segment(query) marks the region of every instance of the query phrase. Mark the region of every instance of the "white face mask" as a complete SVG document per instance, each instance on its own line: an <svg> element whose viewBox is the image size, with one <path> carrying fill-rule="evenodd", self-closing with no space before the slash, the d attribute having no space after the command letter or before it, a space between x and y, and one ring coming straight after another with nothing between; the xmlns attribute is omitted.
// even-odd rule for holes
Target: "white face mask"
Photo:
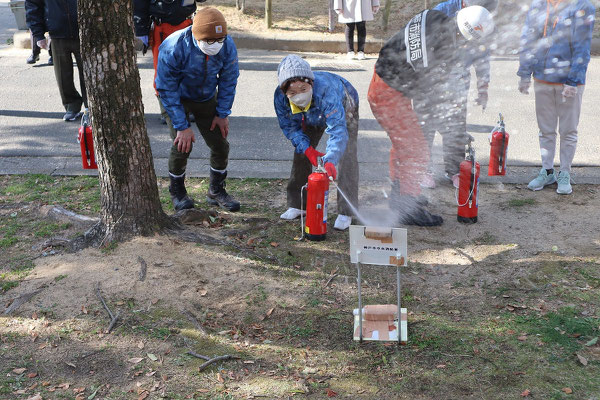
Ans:
<svg viewBox="0 0 600 400"><path fill-rule="evenodd" d="M200 50L207 55L212 56L217 55L223 46L223 43L216 42L212 44L208 44L207 42L201 40L198 43Z"/></svg>
<svg viewBox="0 0 600 400"><path fill-rule="evenodd" d="M301 108L305 108L310 102L311 101L313 93L312 88L307 91L306 92L297 94L293 96L289 97L289 100L297 106Z"/></svg>

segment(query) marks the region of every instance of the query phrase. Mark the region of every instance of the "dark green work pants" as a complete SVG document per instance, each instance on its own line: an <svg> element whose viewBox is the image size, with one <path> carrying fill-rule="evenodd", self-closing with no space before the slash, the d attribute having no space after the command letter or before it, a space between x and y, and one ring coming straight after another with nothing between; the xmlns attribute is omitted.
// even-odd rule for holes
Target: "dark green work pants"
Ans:
<svg viewBox="0 0 600 400"><path fill-rule="evenodd" d="M87 97L83 74L83 66L80 51L79 39L64 39L59 38L51 40L53 55L54 72L63 104L67 111L79 112L83 103L87 108ZM81 92L81 95L75 87L73 69L73 56L78 67Z"/></svg>
<svg viewBox="0 0 600 400"><path fill-rule="evenodd" d="M210 164L213 169L220 170L225 170L228 164L229 144L226 138L224 139L218 126L214 130L210 130L211 125L213 120L216 115L216 106L217 104L216 97L205 102L195 102L181 99L186 113L190 113L194 115L197 126L205 142L211 151ZM172 145L170 152L168 167L171 174L178 175L185 173L188 158L191 152L185 153L178 151L177 146ZM173 126L170 118L162 106L161 113L166 120L170 131L170 135L173 140L176 138L177 132Z"/></svg>

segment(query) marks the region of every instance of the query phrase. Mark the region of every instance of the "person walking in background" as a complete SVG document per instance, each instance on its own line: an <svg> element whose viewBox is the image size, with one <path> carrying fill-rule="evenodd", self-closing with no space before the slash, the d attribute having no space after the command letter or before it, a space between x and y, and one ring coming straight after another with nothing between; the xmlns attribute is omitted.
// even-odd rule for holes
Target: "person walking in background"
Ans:
<svg viewBox="0 0 600 400"><path fill-rule="evenodd" d="M33 35L30 29L30 39L32 52L28 58L26 59L27 64L34 64L38 61L39 61L41 50L41 48L37 45L37 41L35 40L34 39ZM49 65L53 65L52 52L51 45L48 46L48 51L49 57L47 63Z"/></svg>
<svg viewBox="0 0 600 400"><path fill-rule="evenodd" d="M134 24L136 37L141 40L144 46L143 54L149 47L152 51L155 73L154 77L156 80L156 73L159 48L165 39L174 32L192 25L191 15L197 10L196 1L203 2L206 0L185 0L167 1L145 0L134 0ZM162 112L162 106L159 99L159 104ZM167 122L161 117L162 123ZM156 94L158 98L158 92Z"/></svg>
<svg viewBox="0 0 600 400"><path fill-rule="evenodd" d="M339 22L346 24L345 33L347 48L347 53L348 59L354 59L355 57L360 60L366 59L364 52L366 37L366 22L374 19L374 15L378 12L380 5L380 0L334 0L333 8L338 15ZM355 55L354 44L354 32L356 28L357 34L357 52Z"/></svg>
<svg viewBox="0 0 600 400"><path fill-rule="evenodd" d="M322 71L313 72L308 62L296 55L287 55L278 66L278 85L274 94L274 107L283 133L292 143L295 148L291 174L287 187L287 200L288 210L281 215L281 219L290 220L298 218L303 212L300 207L305 208L305 204L301 204L301 191L312 171L312 166L317 166L317 158L321 157L329 177L336 179L338 168L340 176L339 186L353 206L358 207L358 183L359 175L357 153L358 117L359 100L357 91L347 80L335 74ZM350 226L353 213L351 207L338 191L337 204L339 213L333 228L344 230ZM315 149L324 133L329 135L325 153L321 153Z"/></svg>
<svg viewBox="0 0 600 400"><path fill-rule="evenodd" d="M194 18L192 26L178 31L170 35L160 47L155 84L163 107L163 115L167 122L173 142L169 158L170 192L175 210L194 208L194 202L188 195L184 184L187 161L195 141L195 136L187 116L188 112L194 115L196 124L204 140L211 151L210 162L210 180L207 198L209 204L218 205L230 211L238 211L241 204L225 191L225 180L227 176L229 145L227 138L229 131L229 117L234 100L239 71L237 50L232 38L227 35L227 25L224 17L217 9L208 7L198 11Z"/></svg>
<svg viewBox="0 0 600 400"><path fill-rule="evenodd" d="M63 121L74 121L81 117L81 108L83 104L87 109L87 98L83 73L83 65L80 53L80 46L77 16L77 0L26 0L25 3L27 24L37 45L41 48L49 50L50 46L50 40L46 40L45 33L49 33L52 43L54 71L62 101L66 111L63 117ZM73 69L73 56L78 67L81 95L75 87Z"/></svg>
<svg viewBox="0 0 600 400"><path fill-rule="evenodd" d="M375 118L387 133L392 143L390 154L390 177L392 184L390 207L399 214L399 224L425 226L437 226L443 224L443 218L426 210L420 196L423 177L427 172L430 156L427 133L438 131L442 134L444 145L444 161L447 174L452 175L458 172L460 163L464 158L465 146L470 140L461 110L466 98L464 90L466 76L462 53L458 50L464 40L481 40L493 32L495 26L491 15L484 7L474 6L461 9L455 20L442 12L434 10L426 10L413 17L405 28L396 33L382 47L368 91L368 100ZM412 102L421 104L413 108Z"/></svg>
<svg viewBox="0 0 600 400"><path fill-rule="evenodd" d="M570 172L576 149L578 135L577 131L586 76L587 67L590 60L591 43L594 25L595 7L587 0L534 0L528 12L521 37L520 62L517 74L520 78L518 88L521 93L528 94L532 75L534 79L535 107L539 133L542 167L537 177L528 183L528 188L535 191L557 182L557 194L572 194L572 187L570 181ZM560 135L560 170L558 174L553 170L556 145L557 127Z"/></svg>

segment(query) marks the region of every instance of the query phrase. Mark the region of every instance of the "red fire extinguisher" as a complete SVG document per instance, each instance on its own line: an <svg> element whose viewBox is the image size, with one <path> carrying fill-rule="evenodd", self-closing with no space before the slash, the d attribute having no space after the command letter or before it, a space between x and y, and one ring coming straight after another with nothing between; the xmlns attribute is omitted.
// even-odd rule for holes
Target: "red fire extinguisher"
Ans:
<svg viewBox="0 0 600 400"><path fill-rule="evenodd" d="M306 189L307 194L306 217L306 224L301 220L304 235L308 240L317 241L322 241L326 239L327 225L328 193L329 193L329 181L326 170L323 167L321 159L319 157L317 169L313 173L309 175L307 184L301 190Z"/></svg>
<svg viewBox="0 0 600 400"><path fill-rule="evenodd" d="M96 169L98 168L96 163L94 149L92 132L92 128L89 122L89 115L86 108L82 117L77 140L80 145L82 162L83 169Z"/></svg>
<svg viewBox="0 0 600 400"><path fill-rule="evenodd" d="M494 176L498 175L502 176L506 175L506 162L507 150L509 139L509 135L505 130L505 126L502 114L500 114L498 125L491 134L490 141L491 146L490 151L490 155L488 171L488 176Z"/></svg>
<svg viewBox="0 0 600 400"><path fill-rule="evenodd" d="M480 164L475 161L475 151L469 142L465 160L461 162L459 176L459 185L457 197L458 210L457 215L457 220L462 223L476 223L478 218L478 203L477 199L480 173Z"/></svg>

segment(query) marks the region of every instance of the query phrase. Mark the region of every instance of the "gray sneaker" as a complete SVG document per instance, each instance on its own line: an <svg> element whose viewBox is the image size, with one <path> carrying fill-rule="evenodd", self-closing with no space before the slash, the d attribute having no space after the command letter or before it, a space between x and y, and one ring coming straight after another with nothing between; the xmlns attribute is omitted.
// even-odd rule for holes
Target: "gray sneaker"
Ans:
<svg viewBox="0 0 600 400"><path fill-rule="evenodd" d="M558 194L563 194L567 195L572 193L572 187L570 183L570 176L569 172L564 171L560 171L557 179L558 185L557 190L556 190Z"/></svg>
<svg viewBox="0 0 600 400"><path fill-rule="evenodd" d="M543 167L536 178L529 182L528 188L534 191L542 190L546 186L552 184L556 182L556 174L554 173L548 175L545 169Z"/></svg>

